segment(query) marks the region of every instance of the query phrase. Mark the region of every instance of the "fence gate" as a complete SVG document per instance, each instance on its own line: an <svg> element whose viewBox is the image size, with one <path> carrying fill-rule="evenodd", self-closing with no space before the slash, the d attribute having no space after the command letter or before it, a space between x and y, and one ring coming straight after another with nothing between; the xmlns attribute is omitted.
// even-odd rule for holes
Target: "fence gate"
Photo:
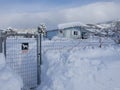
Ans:
<svg viewBox="0 0 120 90"><path fill-rule="evenodd" d="M7 65L8 65L17 73L22 77L24 85L25 88L29 88L28 89L37 87L38 81L38 75L37 60L37 38L35 37L25 37L25 35L21 35L23 34L19 35L10 35L6 37L4 45L5 50L6 60Z"/></svg>

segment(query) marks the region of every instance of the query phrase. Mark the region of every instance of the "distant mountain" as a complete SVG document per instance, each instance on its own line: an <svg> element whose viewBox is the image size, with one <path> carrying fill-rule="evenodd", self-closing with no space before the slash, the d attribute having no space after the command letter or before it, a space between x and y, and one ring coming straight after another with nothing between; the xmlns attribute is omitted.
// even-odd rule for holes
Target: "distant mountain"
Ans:
<svg viewBox="0 0 120 90"><path fill-rule="evenodd" d="M96 24L86 24L88 27L85 28L94 32L94 31L97 31L97 32L111 32L111 31L120 31L120 20L107 21L108 22L96 23ZM89 28L88 28L89 27Z"/></svg>

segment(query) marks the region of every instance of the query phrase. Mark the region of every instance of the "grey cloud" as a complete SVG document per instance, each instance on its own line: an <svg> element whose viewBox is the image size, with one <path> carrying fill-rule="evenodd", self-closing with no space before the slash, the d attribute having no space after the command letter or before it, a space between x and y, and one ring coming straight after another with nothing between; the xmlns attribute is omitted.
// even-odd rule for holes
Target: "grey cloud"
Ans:
<svg viewBox="0 0 120 90"><path fill-rule="evenodd" d="M41 23L46 23L48 27L48 29L56 28L58 23L72 22L79 21L85 23L92 23L101 22L109 20L116 19L120 18L120 14L119 10L120 6L120 3L108 2L98 2L100 3L95 3L79 7L74 8L70 8L62 10L46 12L32 13L21 13L5 14L1 14L0 17L0 28L6 28L10 26L14 28L35 28Z"/></svg>
<svg viewBox="0 0 120 90"><path fill-rule="evenodd" d="M120 6L119 6L120 4L118 4L111 2L103 2L99 3L96 3L80 7L76 8L72 8L72 9L65 10L66 14L66 17L68 21L74 21L79 20L86 23L91 23L100 22L113 19L120 18L120 14L119 10Z"/></svg>

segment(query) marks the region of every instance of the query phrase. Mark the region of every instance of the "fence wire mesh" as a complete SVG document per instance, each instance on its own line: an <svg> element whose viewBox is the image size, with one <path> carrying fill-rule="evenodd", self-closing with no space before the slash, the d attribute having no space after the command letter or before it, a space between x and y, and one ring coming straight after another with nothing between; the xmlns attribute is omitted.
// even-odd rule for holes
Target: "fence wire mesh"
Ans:
<svg viewBox="0 0 120 90"><path fill-rule="evenodd" d="M38 70L37 61L38 55L37 51L38 47L37 37L31 38L26 38L19 35L19 37L17 36L11 36L6 38L5 48L6 58L6 63L17 73L22 77L24 84L25 88L32 88L37 87L38 81ZM65 50L69 51L73 49L81 49L96 48L100 47L101 49L100 44L103 47L108 47L113 45L114 47L114 44L110 42L100 42L95 40L90 41L84 40L73 40L67 39L69 40L64 39L62 40L43 40L42 43L42 54L50 50L54 51L55 50L63 51Z"/></svg>
<svg viewBox="0 0 120 90"><path fill-rule="evenodd" d="M42 42L42 47L43 51L54 50L67 50L76 49L80 49L95 48L100 48L105 47L114 46L115 44L111 42L104 42L100 43L99 41L93 41L89 42L91 41L81 40L58 40L54 41L53 39L53 41L47 40Z"/></svg>
<svg viewBox="0 0 120 90"><path fill-rule="evenodd" d="M6 40L6 44L5 42L6 48L6 61L7 65L8 65L17 73L22 77L23 81L25 87L29 88L33 88L37 86L37 43L36 38L18 38L12 37L14 38L8 37ZM25 44L24 46L23 48L23 44Z"/></svg>

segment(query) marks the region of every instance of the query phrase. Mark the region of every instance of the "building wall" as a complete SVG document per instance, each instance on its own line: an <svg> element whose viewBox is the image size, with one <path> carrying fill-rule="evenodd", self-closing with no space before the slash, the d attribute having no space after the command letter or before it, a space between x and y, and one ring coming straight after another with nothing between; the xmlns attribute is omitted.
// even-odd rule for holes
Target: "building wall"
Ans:
<svg viewBox="0 0 120 90"><path fill-rule="evenodd" d="M65 30L63 36L67 38L71 38L71 31L70 30L66 30L66 32Z"/></svg>
<svg viewBox="0 0 120 90"><path fill-rule="evenodd" d="M87 39L87 38L86 34L87 36L86 32L87 32L84 28L78 27L72 27L68 28L59 30L55 30L47 31L46 37L51 40L54 36L57 36L66 38L77 39ZM84 37L85 37L86 38L84 38Z"/></svg>
<svg viewBox="0 0 120 90"><path fill-rule="evenodd" d="M71 38L76 39L81 38L81 32L79 28L70 28L68 29L62 30L62 33L60 33L59 32L60 36L66 37L64 38Z"/></svg>
<svg viewBox="0 0 120 90"><path fill-rule="evenodd" d="M47 31L46 37L51 40L53 37L58 35L58 30L54 31Z"/></svg>

